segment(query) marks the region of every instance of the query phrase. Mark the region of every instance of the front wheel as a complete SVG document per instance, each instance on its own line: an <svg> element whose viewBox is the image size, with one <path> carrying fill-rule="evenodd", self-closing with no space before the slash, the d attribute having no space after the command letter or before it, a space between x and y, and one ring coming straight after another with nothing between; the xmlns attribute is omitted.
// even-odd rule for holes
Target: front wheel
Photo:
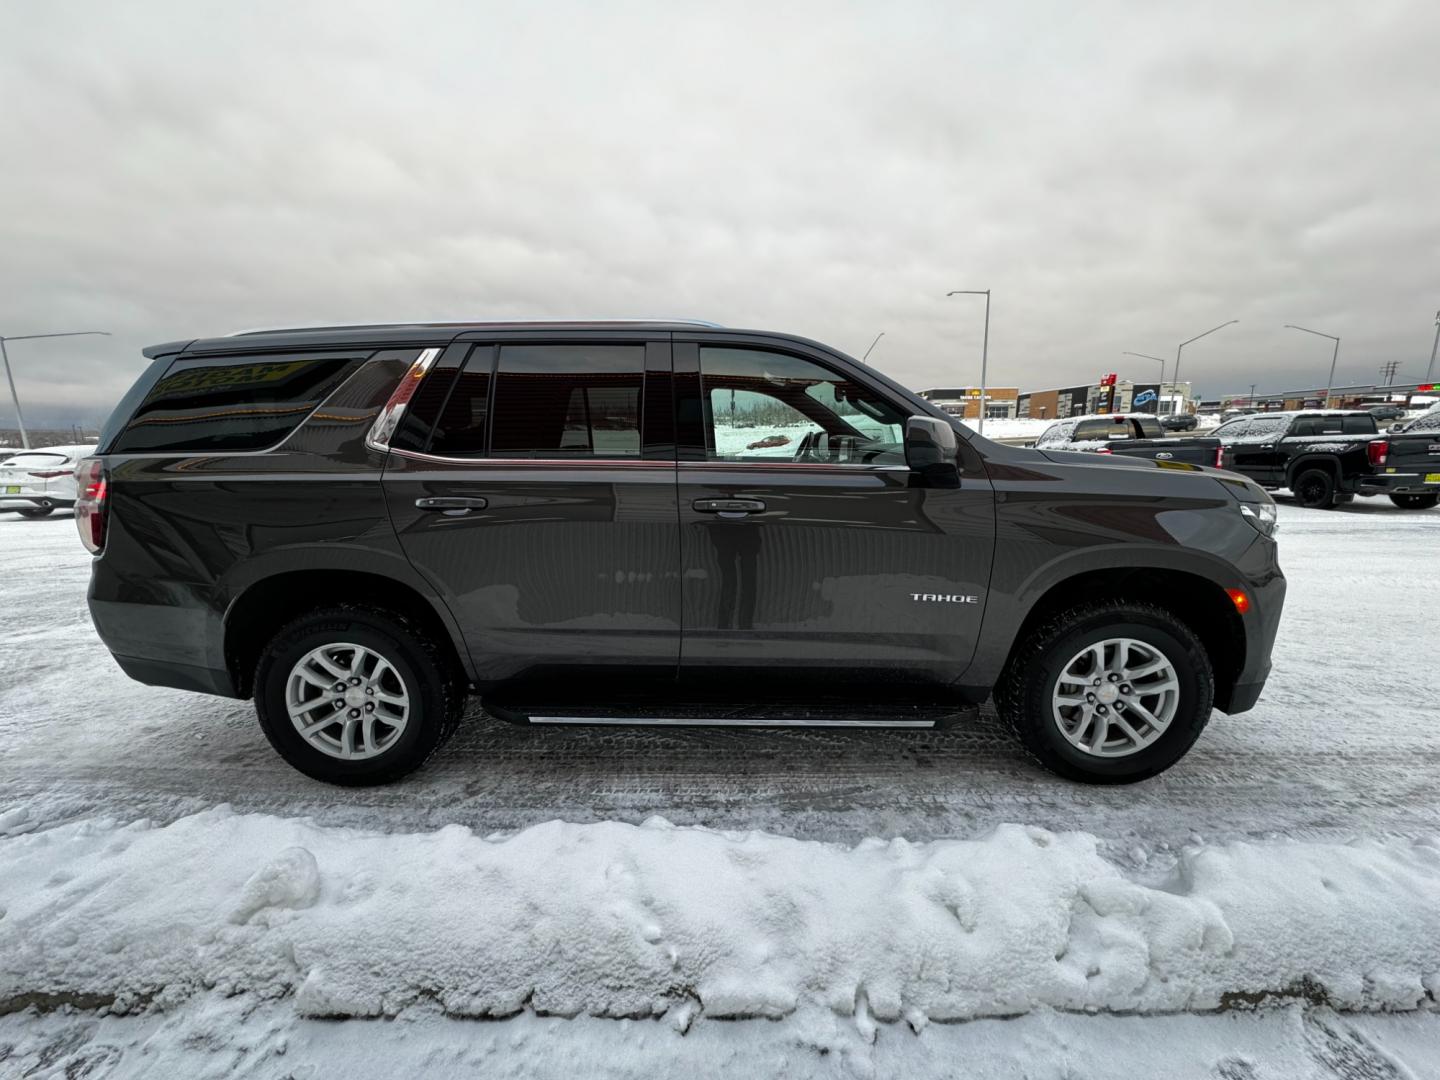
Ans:
<svg viewBox="0 0 1440 1080"><path fill-rule="evenodd" d="M1415 493L1405 494L1392 494L1388 497L1397 507L1407 509L1427 509L1434 508L1440 501L1440 494L1434 493Z"/></svg>
<svg viewBox="0 0 1440 1080"><path fill-rule="evenodd" d="M338 785L357 786L389 783L420 767L453 734L464 704L463 687L435 642L410 621L394 613L371 608L344 606L309 613L283 627L262 653L255 674L255 704L261 728L277 752L295 768L313 778Z"/></svg>
<svg viewBox="0 0 1440 1080"><path fill-rule="evenodd" d="M1147 603L1119 601L1082 605L1051 618L1019 644L995 693L1001 714L1033 756L1048 769L1070 779L1099 784L1131 783L1156 775L1177 762L1195 742L1210 717L1214 695L1214 678L1209 658L1195 634L1170 612Z"/></svg>

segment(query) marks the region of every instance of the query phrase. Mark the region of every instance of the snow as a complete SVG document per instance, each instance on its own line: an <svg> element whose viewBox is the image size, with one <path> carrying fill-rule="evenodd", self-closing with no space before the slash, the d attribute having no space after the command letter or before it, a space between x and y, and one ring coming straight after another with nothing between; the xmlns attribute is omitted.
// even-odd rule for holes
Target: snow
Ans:
<svg viewBox="0 0 1440 1080"><path fill-rule="evenodd" d="M451 1016L504 1017L526 1009L542 1016L666 1017L683 1029L692 1019L779 1018L814 1009L850 1017L868 1037L881 1025L1016 1015L1041 1009L1158 1012L1216 1009L1229 998L1291 994L1307 982L1330 1005L1350 1009L1415 1009L1440 980L1440 848L1435 841L1193 845L1164 879L1144 884L1101 855L1095 837L1006 824L974 840L867 840L850 847L757 832L727 833L665 822L539 825L510 836L481 837L458 825L423 834L363 832L219 808L160 826L95 819L14 837L0 852L0 1002L36 995L172 1005L205 990L290 999L301 1017L377 1017L433 1001Z"/></svg>
<svg viewBox="0 0 1440 1080"><path fill-rule="evenodd" d="M847 1075L1226 1076L1439 1075L1440 827L1433 701L1415 688L1413 660L1432 652L1440 514L1360 500L1330 513L1282 504L1280 541L1291 592L1269 687L1252 714L1216 718L1184 763L1145 785L1111 790L1066 784L1029 766L989 714L953 733L529 731L473 716L445 754L402 786L350 792L313 784L274 759L245 704L138 686L121 677L90 630L82 602L86 561L69 519L0 519L0 597L9 613L0 640L0 1015L0 1075L229 1075L243 1059L255 1075L584 1075Z"/></svg>

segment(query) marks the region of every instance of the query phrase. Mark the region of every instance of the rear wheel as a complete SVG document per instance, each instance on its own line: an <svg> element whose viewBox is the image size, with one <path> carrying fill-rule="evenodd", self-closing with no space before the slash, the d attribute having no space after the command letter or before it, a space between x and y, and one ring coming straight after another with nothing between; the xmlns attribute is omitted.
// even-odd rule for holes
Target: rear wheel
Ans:
<svg viewBox="0 0 1440 1080"><path fill-rule="evenodd" d="M1440 501L1440 494L1434 493L1412 493L1408 494L1392 494L1388 497L1398 507L1408 509L1427 509L1434 508Z"/></svg>
<svg viewBox="0 0 1440 1080"><path fill-rule="evenodd" d="M255 674L255 702L260 725L273 746L294 768L318 780L348 786L390 783L418 768L453 734L464 706L464 690L437 645L407 619L393 613L371 608L345 606L319 611L297 619L280 630L261 655Z"/></svg>
<svg viewBox="0 0 1440 1080"><path fill-rule="evenodd" d="M1291 485L1292 491L1300 505L1309 508L1328 509L1334 507L1336 500L1336 486L1334 476L1327 470L1315 468L1302 471Z"/></svg>
<svg viewBox="0 0 1440 1080"><path fill-rule="evenodd" d="M54 507L49 506L45 507L39 507L19 509L18 512L22 517L31 519L40 518L50 515L53 511Z"/></svg>
<svg viewBox="0 0 1440 1080"><path fill-rule="evenodd" d="M1130 783L1156 775L1178 761L1194 743L1208 721L1213 704L1214 680L1209 658L1192 630L1166 610L1137 602L1117 601L1080 606L1051 618L1019 644L995 693L1001 713L1030 753L1044 766L1066 778L1100 784Z"/></svg>

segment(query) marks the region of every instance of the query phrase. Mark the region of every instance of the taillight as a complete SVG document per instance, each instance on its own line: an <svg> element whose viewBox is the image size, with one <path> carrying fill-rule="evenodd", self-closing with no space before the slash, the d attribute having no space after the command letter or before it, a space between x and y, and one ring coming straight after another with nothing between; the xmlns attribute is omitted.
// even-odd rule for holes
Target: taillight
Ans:
<svg viewBox="0 0 1440 1080"><path fill-rule="evenodd" d="M398 427L407 405L439 355L441 349L431 348L423 350L409 368L380 412L366 439L367 445L373 450L388 451L390 438Z"/></svg>
<svg viewBox="0 0 1440 1080"><path fill-rule="evenodd" d="M47 479L61 477L71 475L73 470L66 469L64 470L54 470L48 471L30 472L29 475L38 478Z"/></svg>
<svg viewBox="0 0 1440 1080"><path fill-rule="evenodd" d="M108 483L102 460L98 458L87 458L78 465L75 471L78 493L75 509L75 519L82 543L93 554L98 554L103 548L105 540L108 509L107 505Z"/></svg>
<svg viewBox="0 0 1440 1080"><path fill-rule="evenodd" d="M1367 454L1370 465L1379 466L1386 464L1388 458L1389 442L1384 439L1370 441L1367 446Z"/></svg>
<svg viewBox="0 0 1440 1080"><path fill-rule="evenodd" d="M1219 468L1224 468L1224 445L1216 446L1214 467Z"/></svg>
<svg viewBox="0 0 1440 1080"><path fill-rule="evenodd" d="M1113 450L1107 446L1103 446L1092 452L1102 454L1113 454Z"/></svg>

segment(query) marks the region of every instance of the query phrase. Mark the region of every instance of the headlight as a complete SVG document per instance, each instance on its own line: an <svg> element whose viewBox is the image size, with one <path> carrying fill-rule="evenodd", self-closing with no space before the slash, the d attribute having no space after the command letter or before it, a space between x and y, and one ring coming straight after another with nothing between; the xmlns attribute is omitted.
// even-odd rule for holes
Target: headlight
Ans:
<svg viewBox="0 0 1440 1080"><path fill-rule="evenodd" d="M1274 536L1278 531L1278 512L1276 504L1272 501L1260 503L1238 503L1240 512L1261 534L1268 536Z"/></svg>

